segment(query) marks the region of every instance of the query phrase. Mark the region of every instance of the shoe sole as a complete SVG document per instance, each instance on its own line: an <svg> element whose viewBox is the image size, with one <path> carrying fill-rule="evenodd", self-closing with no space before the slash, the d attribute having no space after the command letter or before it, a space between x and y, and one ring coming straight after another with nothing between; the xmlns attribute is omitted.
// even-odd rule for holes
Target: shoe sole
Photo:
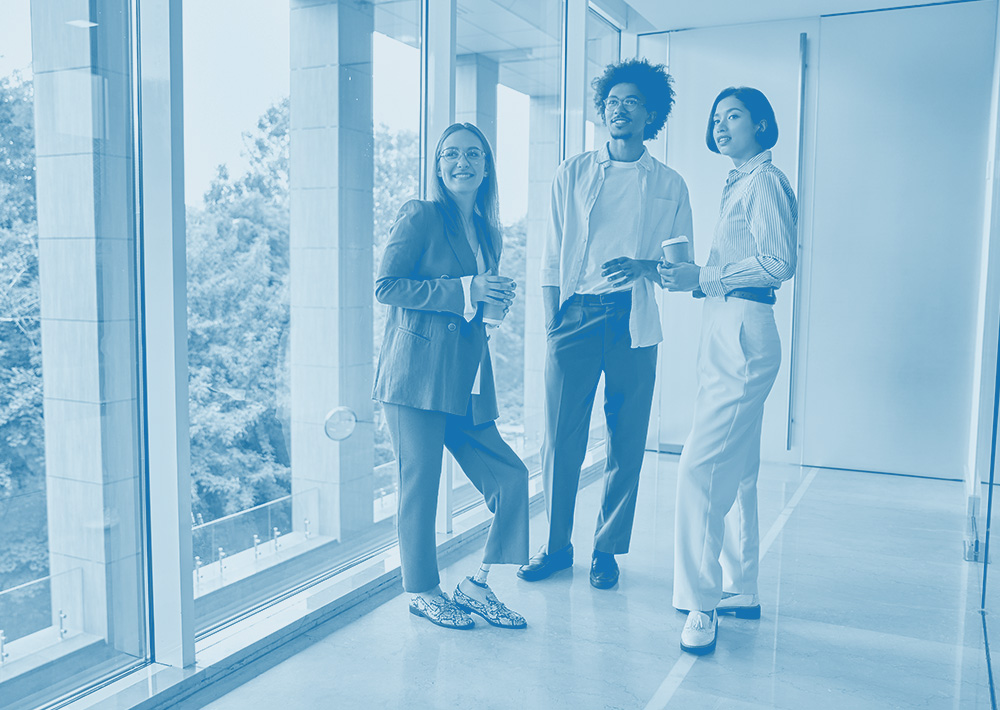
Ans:
<svg viewBox="0 0 1000 710"><path fill-rule="evenodd" d="M714 651L716 646L717 639L714 639L710 644L702 646L686 646L683 642L679 644L682 651L695 655L705 655Z"/></svg>
<svg viewBox="0 0 1000 710"><path fill-rule="evenodd" d="M721 607L717 607L716 611L720 614L729 614L741 619L761 619L761 606L757 605L750 607L733 607L727 608Z"/></svg>
<svg viewBox="0 0 1000 710"><path fill-rule="evenodd" d="M557 566L552 569L540 574L536 572L525 572L520 569L517 572L517 577L525 581L531 582L540 581L548 578L558 572L566 569L570 569L573 565L572 560L570 562L564 565Z"/></svg>
<svg viewBox="0 0 1000 710"><path fill-rule="evenodd" d="M455 630L470 630L474 628L475 624L474 619L468 626L458 626L442 623L436 620L416 609L409 607L409 610L412 615L426 619L433 624L443 628Z"/></svg>
<svg viewBox="0 0 1000 710"><path fill-rule="evenodd" d="M526 623L517 626L513 626L497 623L493 621L481 612L469 606L456 602L455 602L457 606L467 613L479 616L490 625L497 628L517 630L520 629L524 629L528 626Z"/></svg>

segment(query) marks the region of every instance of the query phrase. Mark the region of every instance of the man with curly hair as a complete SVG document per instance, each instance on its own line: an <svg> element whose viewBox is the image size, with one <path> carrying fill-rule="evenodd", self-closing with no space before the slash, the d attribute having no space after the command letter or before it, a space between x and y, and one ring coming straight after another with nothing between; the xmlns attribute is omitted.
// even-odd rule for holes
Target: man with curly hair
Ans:
<svg viewBox="0 0 1000 710"><path fill-rule="evenodd" d="M651 157L643 144L662 130L673 103L672 81L662 65L652 65L645 60L631 60L612 65L593 84L596 110L610 133L610 141L599 149L571 157L559 166L552 185L551 216L542 256L542 279L547 335L545 374L545 435L542 454L544 487L549 525L547 542L517 574L528 582L542 579L573 565L572 528L580 474L586 451L590 417L600 376L604 372L607 455L603 496L595 536L589 582L599 590L615 586L620 573L614 555L628 553L653 392L658 344L663 338L653 284L661 286L657 267L662 239L692 235L692 219L687 187L679 174Z"/></svg>

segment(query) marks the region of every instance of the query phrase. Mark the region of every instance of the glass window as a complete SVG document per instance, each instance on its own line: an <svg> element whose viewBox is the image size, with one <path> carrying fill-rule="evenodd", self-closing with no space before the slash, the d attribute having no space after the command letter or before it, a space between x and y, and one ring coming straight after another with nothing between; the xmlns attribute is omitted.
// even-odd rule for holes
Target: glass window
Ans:
<svg viewBox="0 0 1000 710"><path fill-rule="evenodd" d="M373 309L373 286L378 257L397 209L418 190L420 90L420 6L417 0L390 0L372 3L265 3L249 14L240 0L184 3L185 172L187 215L188 324L195 605L200 634L302 582L394 539L395 483L389 439L371 399L373 364L381 335L381 309Z"/></svg>
<svg viewBox="0 0 1000 710"><path fill-rule="evenodd" d="M461 0L457 3L456 72L456 120L474 122L490 140L496 153L501 221L504 229L501 273L517 281L517 298L500 328L495 331L490 342L500 414L497 427L510 446L527 462L530 471L538 471L542 424L542 363L544 356L544 333L538 270L549 205L551 179L560 160L559 139L562 94L560 74L562 3L514 3L507 9L490 0ZM456 510L481 502L481 498L456 465L454 485L466 491L455 502Z"/></svg>
<svg viewBox="0 0 1000 710"><path fill-rule="evenodd" d="M5 708L33 707L146 659L137 413L135 256L130 45L132 30L128 1L96 0L80 15L66 6L39 12L29 0L12 0L4 5L0 34L0 332L0 576L0 694Z"/></svg>
<svg viewBox="0 0 1000 710"><path fill-rule="evenodd" d="M587 38L586 45L586 109L585 140L586 150L592 150L606 142L608 138L607 131L600 118L593 103L592 81L603 73L607 65L620 61L620 30L594 11L590 9L587 14L586 29Z"/></svg>
<svg viewBox="0 0 1000 710"><path fill-rule="evenodd" d="M420 167L420 23L419 8L416 2L389 2L377 6L373 51L374 196L373 266L376 277L390 228L400 207L408 200L419 198ZM396 470L391 441L380 402L374 402L374 519L376 523L394 517L396 510ZM387 309L376 301L372 288L373 320L373 365L377 360L382 341Z"/></svg>

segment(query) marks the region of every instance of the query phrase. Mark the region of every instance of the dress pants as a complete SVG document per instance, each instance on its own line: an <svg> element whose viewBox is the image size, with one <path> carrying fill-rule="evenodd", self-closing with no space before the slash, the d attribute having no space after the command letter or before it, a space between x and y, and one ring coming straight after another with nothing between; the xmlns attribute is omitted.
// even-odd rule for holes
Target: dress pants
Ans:
<svg viewBox="0 0 1000 710"><path fill-rule="evenodd" d="M698 387L692 429L684 445L679 464L675 521L673 604L677 609L709 611L717 606L724 591L739 594L756 594L759 557L759 537L756 488L760 459L761 429L765 402L780 366L780 344L771 305L734 298L709 298L705 300L698 360Z"/></svg>
<svg viewBox="0 0 1000 710"><path fill-rule="evenodd" d="M657 355L657 346L632 348L629 332L630 303L627 299L604 305L584 304L575 296L565 303L549 328L545 369L545 435L542 453L543 481L549 524L547 552L555 552L570 543L580 474L586 451L592 407L602 370L605 376L606 462L603 494L594 541L594 550L620 555L628 552L651 407Z"/></svg>
<svg viewBox="0 0 1000 710"><path fill-rule="evenodd" d="M435 521L442 466L443 450L446 446L471 482L484 496L488 508L494 515L487 539L483 563L525 564L528 558L528 472L522 461L501 437L494 422L473 426L472 418L387 403L382 403L399 469L397 525L404 591L411 593L429 591L440 583L436 551Z"/></svg>

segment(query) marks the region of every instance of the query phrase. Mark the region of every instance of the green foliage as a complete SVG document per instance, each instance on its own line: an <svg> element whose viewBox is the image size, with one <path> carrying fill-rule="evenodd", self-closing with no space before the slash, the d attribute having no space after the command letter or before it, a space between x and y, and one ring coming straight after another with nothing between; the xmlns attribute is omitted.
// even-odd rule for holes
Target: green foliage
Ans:
<svg viewBox="0 0 1000 710"><path fill-rule="evenodd" d="M245 153L250 163L246 173L234 180L221 165L199 208L189 208L187 216L188 311L188 341L193 511L206 521L263 503L290 492L288 397L289 271L288 99L268 109L252 132L244 134Z"/></svg>
<svg viewBox="0 0 1000 710"><path fill-rule="evenodd" d="M490 341L490 353L493 363L500 418L497 424L510 445L515 446L514 437L523 435L525 294L524 287L526 276L526 224L523 218L517 222L505 227L500 273L513 279L517 284L516 297L502 325L494 331Z"/></svg>
<svg viewBox="0 0 1000 710"><path fill-rule="evenodd" d="M386 125L381 125L375 130L374 199L374 234L373 242L375 274L377 273L390 228L400 207L407 201L419 197L419 139L417 133L410 131L392 132ZM394 460L391 442L381 406L375 402L375 466ZM376 361L379 353L386 320L386 308L376 301L373 294L373 329L374 343L373 351ZM394 474L386 471L376 483L376 488L387 489L394 485Z"/></svg>
<svg viewBox="0 0 1000 710"><path fill-rule="evenodd" d="M15 76L0 79L0 540L0 590L11 587L48 574L47 535L45 496L44 441L38 267L38 239L35 194L35 167L32 83Z"/></svg>

